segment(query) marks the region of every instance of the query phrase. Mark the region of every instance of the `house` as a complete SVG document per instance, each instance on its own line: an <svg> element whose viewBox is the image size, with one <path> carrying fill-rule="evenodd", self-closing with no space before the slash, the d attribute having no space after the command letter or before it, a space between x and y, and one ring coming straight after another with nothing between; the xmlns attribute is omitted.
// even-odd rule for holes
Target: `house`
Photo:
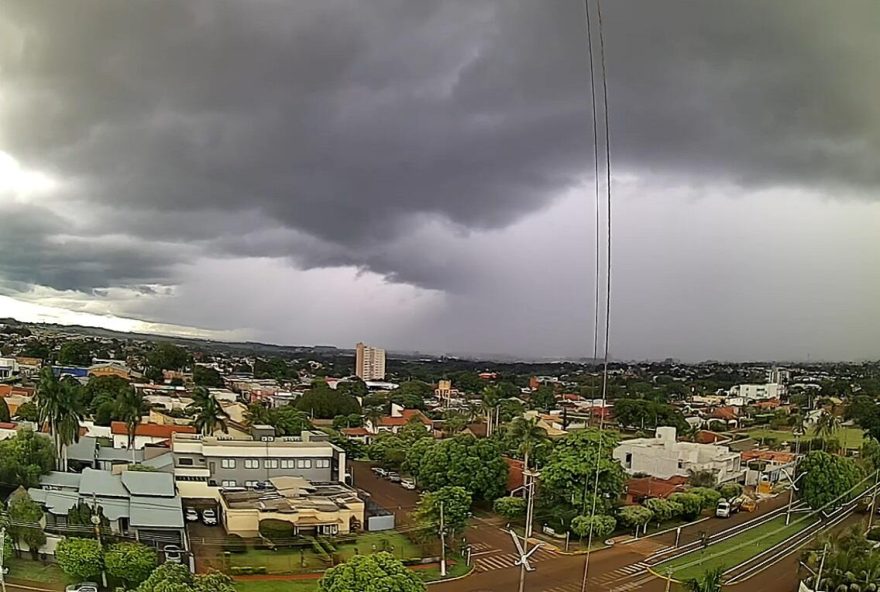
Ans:
<svg viewBox="0 0 880 592"><path fill-rule="evenodd" d="M295 535L326 536L346 534L363 527L365 518L365 504L353 489L339 482L314 482L301 477L283 476L270 478L271 489L265 490L222 490L219 497L221 521L228 533L246 537L259 537L259 525L264 520L276 520L292 523Z"/></svg>
<svg viewBox="0 0 880 592"><path fill-rule="evenodd" d="M675 476L687 476L693 472L710 471L715 474L718 483L743 481L744 476L739 453L731 451L727 446L676 441L676 428L666 426L656 428L655 438L638 438L621 442L613 451L613 457L621 463L629 474L644 473L650 476L666 479Z"/></svg>
<svg viewBox="0 0 880 592"><path fill-rule="evenodd" d="M133 449L140 449L149 444L169 443L174 433L196 434L196 429L190 425L164 425L149 423L141 423L136 426ZM124 422L114 421L111 426L114 448L129 448L129 432L128 427Z"/></svg>
<svg viewBox="0 0 880 592"><path fill-rule="evenodd" d="M392 403L390 415L378 418L374 424L373 420L368 418L365 422L365 428L373 435L383 432L398 433L400 429L411 422L423 425L427 431L433 431L433 425L430 419L419 410L415 409L406 409L399 405Z"/></svg>
<svg viewBox="0 0 880 592"><path fill-rule="evenodd" d="M94 364L88 368L88 377L107 377L114 376L127 381L131 379L131 370L121 361L110 361L101 363Z"/></svg>
<svg viewBox="0 0 880 592"><path fill-rule="evenodd" d="M343 450L329 441L329 437L322 432L304 431L297 437L275 437L271 427L254 426L253 436L248 439L236 439L226 436L202 436L197 434L175 433L172 439L173 471L183 498L207 498L219 500L220 490L227 488L255 488L275 477L299 476L316 483L344 482L346 474L346 455Z"/></svg>
<svg viewBox="0 0 880 592"><path fill-rule="evenodd" d="M85 468L82 473L51 472L40 479L40 486L28 490L29 495L46 510L46 531L67 535L81 525L70 524L68 518L69 511L79 504L86 504L93 508L96 503L101 513L108 520L111 533L131 538L160 548L168 544L176 544L185 548L186 540L181 499L177 493L172 475L165 473L126 471L119 475L106 471ZM84 534L92 532L93 526L84 526Z"/></svg>
<svg viewBox="0 0 880 592"><path fill-rule="evenodd" d="M10 358L0 357L0 379L5 379L13 377L19 373L19 365L16 358Z"/></svg>
<svg viewBox="0 0 880 592"><path fill-rule="evenodd" d="M534 410L524 412L523 416L527 419L536 419L538 427L544 429L548 437L553 438L561 437L569 433L563 427L563 420L561 415L557 414L544 414Z"/></svg>
<svg viewBox="0 0 880 592"><path fill-rule="evenodd" d="M667 479L662 479L655 477L651 477L631 478L627 481L625 493L625 499L628 504L635 504L640 503L647 499L654 498L666 498L673 493L684 491L687 483L687 477L679 476L673 476Z"/></svg>
<svg viewBox="0 0 880 592"><path fill-rule="evenodd" d="M39 373L43 363L42 359L34 357L20 356L16 356L15 359L19 367L19 375L27 377L33 376Z"/></svg>
<svg viewBox="0 0 880 592"><path fill-rule="evenodd" d="M340 431L347 439L360 442L364 444L370 444L372 440L372 433L363 427L354 427L350 428L342 428Z"/></svg>
<svg viewBox="0 0 880 592"><path fill-rule="evenodd" d="M741 452L742 464L746 467L745 480L745 485L758 486L762 484L771 486L782 480L786 480L785 472L790 477L794 476L796 465L797 455L787 452L781 452L765 450L753 450Z"/></svg>

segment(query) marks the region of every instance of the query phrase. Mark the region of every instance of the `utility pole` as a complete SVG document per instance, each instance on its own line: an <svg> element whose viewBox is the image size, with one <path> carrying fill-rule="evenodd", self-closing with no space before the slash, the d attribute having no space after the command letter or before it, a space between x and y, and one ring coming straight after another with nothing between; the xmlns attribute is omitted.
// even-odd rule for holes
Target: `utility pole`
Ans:
<svg viewBox="0 0 880 592"><path fill-rule="evenodd" d="M536 545L530 552L528 548L529 540L532 532L532 528L534 504L534 496L535 480L538 474L527 470L523 471L524 482L524 486L527 497L527 503L526 520L523 545L521 547L516 534L512 529L510 532L520 556L519 562L520 566L519 592L524 592L525 572L534 570L528 562L528 558L537 550L539 545Z"/></svg>
<svg viewBox="0 0 880 592"><path fill-rule="evenodd" d="M869 510L868 529L868 533L872 529L873 519L875 513L877 509L876 504L877 502L878 484L880 484L880 467L875 472L875 480L874 487L872 495L872 501Z"/></svg>
<svg viewBox="0 0 880 592"><path fill-rule="evenodd" d="M93 492L93 512L91 517L91 521L95 527L95 532L97 541L102 554L103 556L103 551L100 527L100 521L101 523L96 497L96 492ZM108 587L106 572L102 566L101 572L102 584L105 589Z"/></svg>
<svg viewBox="0 0 880 592"><path fill-rule="evenodd" d="M446 569L445 548L445 536L444 513L444 505L442 501L440 503L440 526L439 533L441 545L441 561L440 565L441 577L446 577L447 573Z"/></svg>
<svg viewBox="0 0 880 592"><path fill-rule="evenodd" d="M6 592L5 573L6 573L5 562L5 557L4 553L6 536L6 531L5 527L0 529L0 589L2 592Z"/></svg>
<svg viewBox="0 0 880 592"><path fill-rule="evenodd" d="M814 592L819 592L821 577L827 552L828 543L823 546L822 556L818 570L814 587Z"/></svg>

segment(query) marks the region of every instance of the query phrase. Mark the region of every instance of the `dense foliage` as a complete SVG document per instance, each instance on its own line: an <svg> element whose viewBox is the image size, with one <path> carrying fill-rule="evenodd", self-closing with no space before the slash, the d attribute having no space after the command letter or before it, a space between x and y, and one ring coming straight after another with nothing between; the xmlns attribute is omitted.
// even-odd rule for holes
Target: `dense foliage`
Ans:
<svg viewBox="0 0 880 592"><path fill-rule="evenodd" d="M328 569L320 581L318 588L320 592L425 592L426 586L417 575L386 551L374 554L355 556L339 566Z"/></svg>
<svg viewBox="0 0 880 592"><path fill-rule="evenodd" d="M144 582L137 588L135 592L236 592L232 579L223 574L215 572L193 575L182 564L164 563L156 568Z"/></svg>
<svg viewBox="0 0 880 592"><path fill-rule="evenodd" d="M344 392L333 390L324 382L318 382L296 401L296 409L304 412L311 417L318 419L331 419L337 416L357 413L361 413L361 406L353 396Z"/></svg>
<svg viewBox="0 0 880 592"><path fill-rule="evenodd" d="M512 519L524 516L526 509L526 500L521 497L500 497L493 502L493 508L494 512L509 519Z"/></svg>
<svg viewBox="0 0 880 592"><path fill-rule="evenodd" d="M104 565L104 560L100 543L95 539L66 537L58 543L55 550L55 558L64 573L73 578L80 581L85 580L98 581Z"/></svg>
<svg viewBox="0 0 880 592"><path fill-rule="evenodd" d="M591 531L594 539L602 540L609 536L615 529L617 522L613 516L598 514L594 516L586 515L576 516L571 523L571 530L580 537L589 537Z"/></svg>
<svg viewBox="0 0 880 592"><path fill-rule="evenodd" d="M844 501L842 496L853 488L862 477L862 472L858 465L851 459L827 453L823 451L814 451L807 454L800 463L798 467L798 475L804 474L801 487L803 500L814 509L821 508L832 503L838 505Z"/></svg>
<svg viewBox="0 0 880 592"><path fill-rule="evenodd" d="M417 478L419 485L428 490L436 490L446 486L461 486L471 493L476 500L494 500L504 492L508 474L508 467L496 442L486 439L477 439L470 435L460 435L451 438L420 445L425 449L417 465L408 467ZM409 465L409 456L405 457Z"/></svg>
<svg viewBox="0 0 880 592"><path fill-rule="evenodd" d="M109 546L104 555L104 562L108 575L116 581L124 583L128 587L135 587L148 578L157 565L157 554L151 547L135 542L121 542Z"/></svg>
<svg viewBox="0 0 880 592"><path fill-rule="evenodd" d="M51 440L47 437L27 429L20 429L13 437L0 441L0 481L6 484L22 486L26 488L38 486L40 477L53 469L55 465L55 452Z"/></svg>

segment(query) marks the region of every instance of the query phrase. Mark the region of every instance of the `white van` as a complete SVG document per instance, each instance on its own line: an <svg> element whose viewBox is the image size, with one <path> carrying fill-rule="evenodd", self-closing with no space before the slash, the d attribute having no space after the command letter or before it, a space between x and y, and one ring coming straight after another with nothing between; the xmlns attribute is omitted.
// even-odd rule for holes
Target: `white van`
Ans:
<svg viewBox="0 0 880 592"><path fill-rule="evenodd" d="M715 513L716 517L723 518L729 518L731 514L731 504L727 501L722 499L718 502Z"/></svg>

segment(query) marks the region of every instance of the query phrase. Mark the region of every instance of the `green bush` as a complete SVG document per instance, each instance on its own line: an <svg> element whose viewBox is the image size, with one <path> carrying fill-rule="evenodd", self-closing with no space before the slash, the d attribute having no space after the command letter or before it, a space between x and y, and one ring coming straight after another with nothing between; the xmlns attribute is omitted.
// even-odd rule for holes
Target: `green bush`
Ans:
<svg viewBox="0 0 880 592"><path fill-rule="evenodd" d="M288 543L294 538L295 528L293 524L287 521L272 519L265 519L260 521L259 526L259 531L262 536L277 544Z"/></svg>
<svg viewBox="0 0 880 592"><path fill-rule="evenodd" d="M598 540L602 540L609 536L615 529L617 522L615 518L611 516L597 514L596 516L580 515L572 519L571 530L580 537L585 537L589 536L591 528L594 539Z"/></svg>
<svg viewBox="0 0 880 592"><path fill-rule="evenodd" d="M72 538L68 537L59 542L55 551L56 560L64 573L77 580L95 580L100 576L103 566L103 555L99 542L95 539Z"/></svg>
<svg viewBox="0 0 880 592"><path fill-rule="evenodd" d="M693 520L699 516L703 508L703 499L698 495L691 493L675 493L669 496L668 500L680 504L682 508L681 515L685 520Z"/></svg>
<svg viewBox="0 0 880 592"><path fill-rule="evenodd" d="M526 506L526 502L524 498L508 496L509 497L501 497L496 499L493 504L493 509L496 513L509 519L519 518L525 514Z"/></svg>
<svg viewBox="0 0 880 592"><path fill-rule="evenodd" d="M736 483L725 483L717 488L721 496L726 499L729 500L738 496L743 492L743 488L740 484Z"/></svg>
<svg viewBox="0 0 880 592"><path fill-rule="evenodd" d="M717 504L721 496L720 492L715 489L700 487L693 487L686 492L692 494L699 496L701 499L701 505L702 509L707 509L714 508Z"/></svg>
<svg viewBox="0 0 880 592"><path fill-rule="evenodd" d="M158 563L157 554L154 549L137 542L121 542L109 546L104 556L105 565L107 572L114 580L123 582L130 588L134 588L147 579Z"/></svg>
<svg viewBox="0 0 880 592"><path fill-rule="evenodd" d="M652 498L645 501L642 505L651 510L657 523L665 522L677 517L681 512L681 505L677 503L664 499L658 498Z"/></svg>
<svg viewBox="0 0 880 592"><path fill-rule="evenodd" d="M223 546L224 551L237 554L245 553L247 551L247 547L241 536L234 534L229 534L226 539Z"/></svg>
<svg viewBox="0 0 880 592"><path fill-rule="evenodd" d="M875 527L870 530L867 534L867 539L871 541L880 541L880 527Z"/></svg>

